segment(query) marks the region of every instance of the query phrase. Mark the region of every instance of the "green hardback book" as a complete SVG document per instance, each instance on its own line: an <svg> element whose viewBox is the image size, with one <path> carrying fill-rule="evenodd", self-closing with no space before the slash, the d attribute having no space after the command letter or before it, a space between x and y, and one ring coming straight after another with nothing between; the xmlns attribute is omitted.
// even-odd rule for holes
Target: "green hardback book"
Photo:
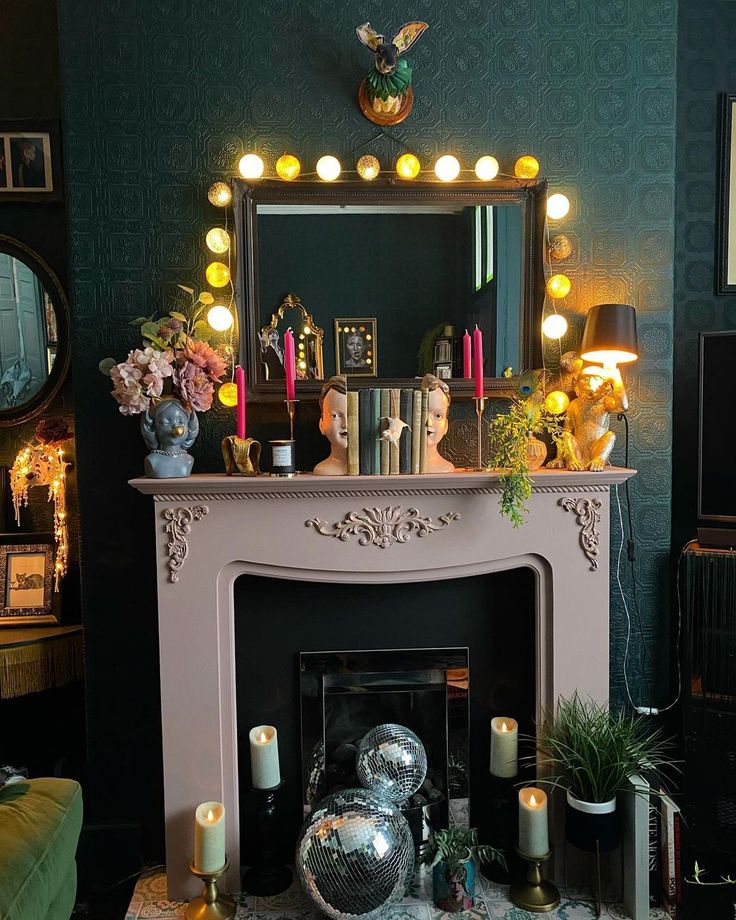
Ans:
<svg viewBox="0 0 736 920"><path fill-rule="evenodd" d="M381 390L377 387L370 390L371 398L371 421L370 440L372 452L372 474L379 475L381 468L381 424L380 420L381 412L380 404L381 396Z"/></svg>
<svg viewBox="0 0 736 920"><path fill-rule="evenodd" d="M360 446L359 450L360 458L359 462L361 475L370 475L372 472L372 446L370 440L371 418L371 394L369 389L361 389L359 392L359 434Z"/></svg>
<svg viewBox="0 0 736 920"><path fill-rule="evenodd" d="M381 424L381 433L388 427L388 418L390 414L390 390L383 388L380 391L380 414L382 419ZM382 438L380 445L380 475L388 475L390 471L389 450L389 442Z"/></svg>
<svg viewBox="0 0 736 920"><path fill-rule="evenodd" d="M413 406L413 391L409 389L402 389L400 398L401 400L401 420L407 424L402 430L399 448L400 455L399 460L399 469L401 474L411 474L412 470L412 446Z"/></svg>
<svg viewBox="0 0 736 920"><path fill-rule="evenodd" d="M400 470L400 452L399 443L390 442L389 465L389 470L390 474L399 474ZM390 389L390 414L391 418L400 418L400 400L401 390L397 388Z"/></svg>

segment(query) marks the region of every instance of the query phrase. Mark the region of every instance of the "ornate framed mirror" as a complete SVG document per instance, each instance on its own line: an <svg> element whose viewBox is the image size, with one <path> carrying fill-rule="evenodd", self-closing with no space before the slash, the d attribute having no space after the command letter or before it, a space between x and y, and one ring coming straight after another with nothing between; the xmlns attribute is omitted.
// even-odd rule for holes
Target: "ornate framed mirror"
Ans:
<svg viewBox="0 0 736 920"><path fill-rule="evenodd" d="M416 377L430 370L447 379L454 396L473 395L473 381L462 379L462 334L478 325L484 333L484 373L488 391L509 391L509 375L541 364L540 328L544 298L543 246L546 192L546 181L500 180L488 185L475 183L403 182L395 179L325 183L234 180L234 200L238 265L236 292L240 324L240 355L247 368L250 394L262 399L282 399L284 384L263 336L288 295L306 304L310 318L301 325L320 332L320 371L312 360L309 371L296 380L297 399L318 394L324 378L346 368L353 386L412 386ZM362 364L375 361L380 377ZM336 330L335 336L321 336L322 329ZM305 331L291 324L296 338ZM308 336L300 341L310 349Z"/></svg>
<svg viewBox="0 0 736 920"><path fill-rule="evenodd" d="M69 312L67 300L58 278L38 254L14 238L0 235L0 427L8 427L28 420L41 413L55 397L64 380L70 359Z"/></svg>

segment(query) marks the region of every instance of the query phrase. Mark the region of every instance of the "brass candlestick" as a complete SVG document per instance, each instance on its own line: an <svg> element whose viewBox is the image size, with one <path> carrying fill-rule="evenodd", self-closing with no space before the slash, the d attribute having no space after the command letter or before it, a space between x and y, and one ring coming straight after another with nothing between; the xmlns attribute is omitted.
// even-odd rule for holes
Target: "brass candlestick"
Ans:
<svg viewBox="0 0 736 920"><path fill-rule="evenodd" d="M256 476L260 474L259 464L261 451L261 443L252 438L242 439L234 435L224 437L221 443L221 448L227 476L231 476L236 468L244 476Z"/></svg>
<svg viewBox="0 0 736 920"><path fill-rule="evenodd" d="M521 858L527 862L526 878L525 882L513 884L510 890L510 898L513 903L520 908L532 912L549 912L557 908L560 903L560 897L558 889L550 882L543 878L541 870L541 864L549 859L551 854L548 852L542 856L532 857L520 851L517 846L516 851Z"/></svg>
<svg viewBox="0 0 736 920"><path fill-rule="evenodd" d="M297 399L292 400L286 399L285 401L290 424L290 439L294 441L294 422L295 412L298 401Z"/></svg>
<svg viewBox="0 0 736 920"><path fill-rule="evenodd" d="M478 397L474 397L477 420L477 467L480 472L483 468L482 457L482 421L486 403L485 397Z"/></svg>
<svg viewBox="0 0 736 920"><path fill-rule="evenodd" d="M195 867L194 863L190 864L189 868L193 875L202 880L203 884L202 895L191 900L185 911L185 920L234 920L236 913L236 904L232 898L218 891L217 881L227 870L229 866L227 859L222 868L214 872L204 872Z"/></svg>

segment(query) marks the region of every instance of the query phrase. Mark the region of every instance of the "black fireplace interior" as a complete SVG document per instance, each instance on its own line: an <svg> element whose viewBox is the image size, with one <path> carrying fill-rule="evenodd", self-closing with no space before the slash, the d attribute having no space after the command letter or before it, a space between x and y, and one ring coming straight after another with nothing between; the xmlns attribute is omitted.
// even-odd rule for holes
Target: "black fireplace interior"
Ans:
<svg viewBox="0 0 736 920"><path fill-rule="evenodd" d="M415 730L426 746L438 789L451 798L469 790L471 826L479 826L482 839L491 833L489 758L490 720L495 714L516 717L522 733L532 735L535 709L536 607L534 574L529 569L457 579L391 584L360 584L296 582L245 575L234 586L242 860L247 865L253 858L254 797L250 791L249 729L256 724L273 724L278 730L281 771L285 784L279 793L279 839L282 858L290 862L305 810L304 791L307 767L302 748L324 730L328 755L343 741L354 741L364 728L392 720ZM469 692L459 708L443 709L457 688L446 685L448 671L455 684L463 685L462 664L469 673ZM302 706L302 694L321 670L319 707ZM331 786L352 784L350 771L331 767ZM447 713L454 713L455 732L447 732Z"/></svg>

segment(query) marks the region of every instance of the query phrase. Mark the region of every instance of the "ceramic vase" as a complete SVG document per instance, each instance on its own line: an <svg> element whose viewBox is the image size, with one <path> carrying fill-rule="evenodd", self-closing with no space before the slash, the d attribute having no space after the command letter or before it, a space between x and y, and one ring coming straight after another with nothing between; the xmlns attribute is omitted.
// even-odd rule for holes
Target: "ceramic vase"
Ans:
<svg viewBox="0 0 736 920"><path fill-rule="evenodd" d="M529 434L527 442L526 457L527 467L529 471L534 471L540 468L545 461L547 456L547 447L545 443Z"/></svg>
<svg viewBox="0 0 736 920"><path fill-rule="evenodd" d="M459 876L449 872L447 863L441 862L433 867L432 876L433 898L434 904L439 910L449 913L458 913L474 908L474 900L476 877L476 870L474 860L470 857L461 863L465 870L465 877Z"/></svg>

